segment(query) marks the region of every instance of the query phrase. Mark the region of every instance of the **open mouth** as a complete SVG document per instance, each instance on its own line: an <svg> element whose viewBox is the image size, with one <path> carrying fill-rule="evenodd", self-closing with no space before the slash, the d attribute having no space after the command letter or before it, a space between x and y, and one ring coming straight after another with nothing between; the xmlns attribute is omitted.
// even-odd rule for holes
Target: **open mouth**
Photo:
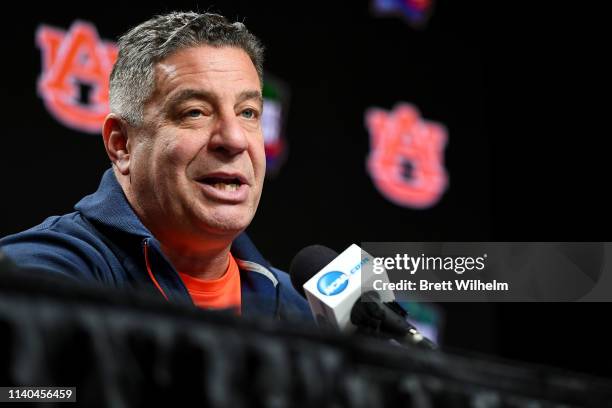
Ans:
<svg viewBox="0 0 612 408"><path fill-rule="evenodd" d="M218 190L223 191L236 191L245 183L238 177L223 177L216 176L212 177L205 177L199 180L200 183L208 185L213 187Z"/></svg>

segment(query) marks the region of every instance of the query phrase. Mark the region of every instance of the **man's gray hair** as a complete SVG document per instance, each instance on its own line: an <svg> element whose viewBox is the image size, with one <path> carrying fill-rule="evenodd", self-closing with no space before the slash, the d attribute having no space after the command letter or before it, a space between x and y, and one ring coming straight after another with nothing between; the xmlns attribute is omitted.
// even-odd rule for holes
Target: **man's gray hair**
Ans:
<svg viewBox="0 0 612 408"><path fill-rule="evenodd" d="M245 25L239 22L231 23L223 16L209 13L181 12L170 12L172 13L157 16L133 28L121 37L118 42L119 50L118 58L113 68L110 78L110 110L123 118L132 126L139 126L143 122L144 106L155 90L155 64L180 50L203 45L218 47L227 46L241 48L248 54L256 69L261 83L263 83L263 47L258 39L246 29Z"/></svg>

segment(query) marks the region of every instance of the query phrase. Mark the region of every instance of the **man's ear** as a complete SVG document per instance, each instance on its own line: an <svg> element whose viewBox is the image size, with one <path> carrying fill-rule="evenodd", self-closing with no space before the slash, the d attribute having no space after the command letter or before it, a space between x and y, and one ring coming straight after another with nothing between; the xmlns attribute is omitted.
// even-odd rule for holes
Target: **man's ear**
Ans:
<svg viewBox="0 0 612 408"><path fill-rule="evenodd" d="M127 132L128 125L124 120L114 113L110 113L105 119L103 126L103 140L106 151L109 158L122 175L129 175L130 151Z"/></svg>

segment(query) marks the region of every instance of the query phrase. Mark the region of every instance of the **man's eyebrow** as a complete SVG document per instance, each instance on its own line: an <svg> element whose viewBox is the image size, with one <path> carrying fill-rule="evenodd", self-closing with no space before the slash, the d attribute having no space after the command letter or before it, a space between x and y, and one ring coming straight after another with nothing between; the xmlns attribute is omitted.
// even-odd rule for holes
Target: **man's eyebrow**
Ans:
<svg viewBox="0 0 612 408"><path fill-rule="evenodd" d="M259 106L263 106L263 98L261 92L258 90L247 90L249 91L244 91L239 94L237 98L237 104L239 104L245 101L253 99L257 100L257 102L261 105Z"/></svg>
<svg viewBox="0 0 612 408"><path fill-rule="evenodd" d="M214 102L218 99L215 94L204 90L192 89L185 89L176 93L169 98L164 105L166 111L170 110L173 106L176 106L185 101L193 99L196 99ZM247 90L238 94L237 99L237 104L238 104L251 99L255 99L263 107L263 98L261 92L258 90Z"/></svg>
<svg viewBox="0 0 612 408"><path fill-rule="evenodd" d="M197 99L201 100L212 101L216 100L216 96L212 93L207 91L194 89L185 89L176 93L169 98L164 105L166 111L170 110L172 107L176 106L185 101L193 99Z"/></svg>

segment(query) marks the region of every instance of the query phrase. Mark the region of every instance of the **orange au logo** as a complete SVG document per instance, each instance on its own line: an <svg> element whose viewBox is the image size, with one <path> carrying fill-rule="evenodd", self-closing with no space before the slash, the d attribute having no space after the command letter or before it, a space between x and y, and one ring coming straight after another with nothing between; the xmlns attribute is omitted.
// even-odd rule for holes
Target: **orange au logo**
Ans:
<svg viewBox="0 0 612 408"><path fill-rule="evenodd" d="M59 121L65 125L76 130L92 133L100 132L103 121L109 110L108 102L109 78L112 67L117 57L118 50L114 43L100 40L96 29L92 24L76 20L67 32L62 30L44 25L39 26L36 33L36 42L42 53L42 73L38 81L38 91L50 113Z"/></svg>
<svg viewBox="0 0 612 408"><path fill-rule="evenodd" d="M402 103L396 106L394 110L389 112L375 108L366 111L366 125L369 129L371 150L367 163L367 168L377 189L389 200L400 206L415 208L427 208L437 203L447 187L448 177L442 160L448 134L442 125L422 119L418 110L410 104Z"/></svg>

